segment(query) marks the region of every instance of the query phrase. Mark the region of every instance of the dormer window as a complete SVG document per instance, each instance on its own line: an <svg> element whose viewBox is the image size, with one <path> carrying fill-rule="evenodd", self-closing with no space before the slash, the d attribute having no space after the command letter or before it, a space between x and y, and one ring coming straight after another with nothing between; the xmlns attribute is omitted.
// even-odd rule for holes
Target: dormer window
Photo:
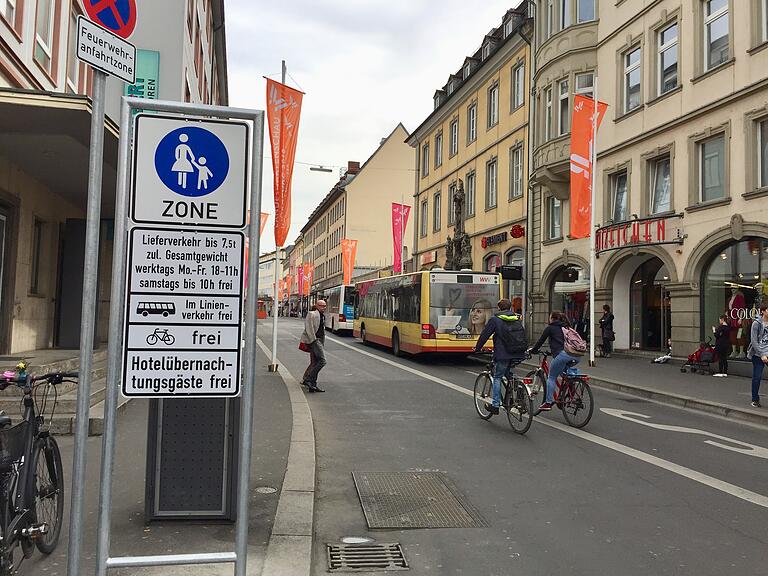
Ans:
<svg viewBox="0 0 768 576"><path fill-rule="evenodd" d="M468 78L471 72L471 66L468 62L464 67L463 72L463 78L466 79Z"/></svg>
<svg viewBox="0 0 768 576"><path fill-rule="evenodd" d="M440 103L440 98L439 94L436 94L434 97L434 108L436 109L439 107Z"/></svg>
<svg viewBox="0 0 768 576"><path fill-rule="evenodd" d="M504 24L504 36L505 38L509 36L512 32L513 24L513 20L511 19Z"/></svg>
<svg viewBox="0 0 768 576"><path fill-rule="evenodd" d="M488 43L483 46L483 52L482 50L483 58L483 59L487 58L490 54L491 47L490 43Z"/></svg>
<svg viewBox="0 0 768 576"><path fill-rule="evenodd" d="M447 92L450 96L454 90L454 82L452 79L448 84L447 88Z"/></svg>

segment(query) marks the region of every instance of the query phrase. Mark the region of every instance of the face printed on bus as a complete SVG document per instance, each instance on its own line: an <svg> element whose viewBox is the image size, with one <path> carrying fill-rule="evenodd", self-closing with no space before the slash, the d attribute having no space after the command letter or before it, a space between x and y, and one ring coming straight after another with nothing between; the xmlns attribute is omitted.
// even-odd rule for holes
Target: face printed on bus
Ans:
<svg viewBox="0 0 768 576"><path fill-rule="evenodd" d="M475 302L472 307L469 314L470 333L475 334L479 334L484 328L491 316L492 305L491 302L485 299L480 299Z"/></svg>

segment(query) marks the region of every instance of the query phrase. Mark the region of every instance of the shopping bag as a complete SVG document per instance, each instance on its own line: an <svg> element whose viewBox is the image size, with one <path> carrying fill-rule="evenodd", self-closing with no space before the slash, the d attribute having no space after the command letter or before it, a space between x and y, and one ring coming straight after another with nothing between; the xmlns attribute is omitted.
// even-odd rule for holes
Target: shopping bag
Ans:
<svg viewBox="0 0 768 576"><path fill-rule="evenodd" d="M302 342L300 342L298 347L301 351L309 353L311 350L311 348L309 344Z"/></svg>

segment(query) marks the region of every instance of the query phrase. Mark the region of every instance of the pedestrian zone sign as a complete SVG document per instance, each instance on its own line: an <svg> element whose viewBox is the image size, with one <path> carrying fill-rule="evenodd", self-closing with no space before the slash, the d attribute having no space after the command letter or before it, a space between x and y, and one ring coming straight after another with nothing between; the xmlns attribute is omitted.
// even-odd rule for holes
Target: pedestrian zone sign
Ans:
<svg viewBox="0 0 768 576"><path fill-rule="evenodd" d="M134 222L141 223L204 226L220 228L241 228L245 227L249 160L250 156L249 125L239 121L185 119L169 116L139 114L136 118L131 204L131 217Z"/></svg>

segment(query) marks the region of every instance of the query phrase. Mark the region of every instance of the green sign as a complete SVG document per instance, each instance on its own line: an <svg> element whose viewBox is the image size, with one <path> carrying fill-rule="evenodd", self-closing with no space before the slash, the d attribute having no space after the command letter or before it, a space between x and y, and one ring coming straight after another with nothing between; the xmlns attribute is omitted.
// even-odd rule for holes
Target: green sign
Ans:
<svg viewBox="0 0 768 576"><path fill-rule="evenodd" d="M125 96L148 99L159 99L159 73L160 53L156 51L138 49L136 56L136 82L133 84L126 84L124 90Z"/></svg>

